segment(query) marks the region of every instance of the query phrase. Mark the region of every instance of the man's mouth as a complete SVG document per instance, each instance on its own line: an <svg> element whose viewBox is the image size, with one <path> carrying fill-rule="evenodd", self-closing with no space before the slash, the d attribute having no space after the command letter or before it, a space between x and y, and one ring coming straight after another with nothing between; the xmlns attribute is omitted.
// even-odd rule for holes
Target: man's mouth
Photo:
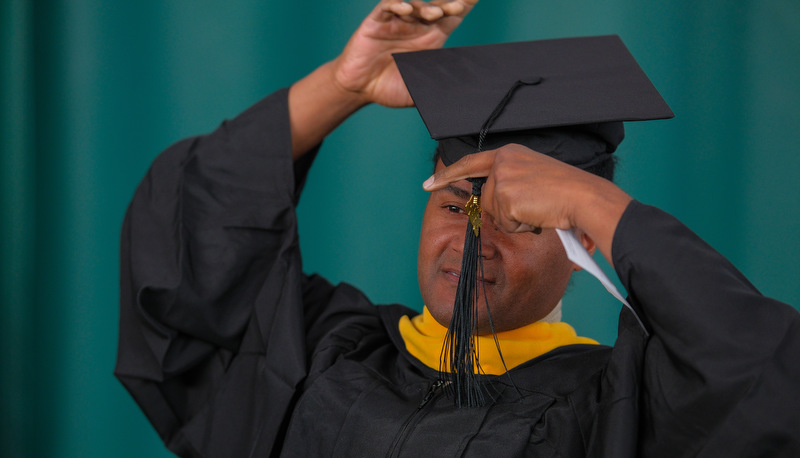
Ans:
<svg viewBox="0 0 800 458"><path fill-rule="evenodd" d="M452 277L457 283L460 278L460 271L449 270L445 270L445 274L451 277ZM487 284L494 284L494 280L478 278L477 281Z"/></svg>

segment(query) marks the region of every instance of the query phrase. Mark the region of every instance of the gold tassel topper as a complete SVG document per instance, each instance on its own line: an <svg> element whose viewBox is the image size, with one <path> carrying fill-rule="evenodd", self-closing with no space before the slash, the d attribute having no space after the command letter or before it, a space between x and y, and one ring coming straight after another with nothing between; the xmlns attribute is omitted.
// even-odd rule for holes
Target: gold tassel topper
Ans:
<svg viewBox="0 0 800 458"><path fill-rule="evenodd" d="M480 235L481 221L481 214L480 197L472 194L465 205L465 209L474 233L477 238Z"/></svg>

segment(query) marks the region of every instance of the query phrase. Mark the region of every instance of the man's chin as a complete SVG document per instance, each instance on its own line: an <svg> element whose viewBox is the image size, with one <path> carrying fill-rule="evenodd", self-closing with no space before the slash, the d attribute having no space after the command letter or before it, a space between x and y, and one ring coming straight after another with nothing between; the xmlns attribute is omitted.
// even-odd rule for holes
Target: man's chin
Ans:
<svg viewBox="0 0 800 458"><path fill-rule="evenodd" d="M448 327L452 318L453 305L446 306L428 305L427 307L432 317L441 325L445 327Z"/></svg>

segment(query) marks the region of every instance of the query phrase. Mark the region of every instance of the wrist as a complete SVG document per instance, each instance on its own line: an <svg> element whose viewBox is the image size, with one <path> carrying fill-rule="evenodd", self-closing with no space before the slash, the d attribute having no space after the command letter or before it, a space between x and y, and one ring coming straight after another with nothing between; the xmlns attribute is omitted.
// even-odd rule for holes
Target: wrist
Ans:
<svg viewBox="0 0 800 458"><path fill-rule="evenodd" d="M595 243L597 247L611 264L611 245L616 228L625 210L633 199L628 194L611 182L600 177L592 176L588 183L581 187L574 201L571 219L573 226L578 228L588 235Z"/></svg>
<svg viewBox="0 0 800 458"><path fill-rule="evenodd" d="M347 84L345 84L345 80L341 73L337 58L320 66L315 73L320 72L316 79L316 84L326 92L326 98L329 103L334 103L351 114L362 107L371 103L364 91Z"/></svg>
<svg viewBox="0 0 800 458"><path fill-rule="evenodd" d="M319 143L342 122L352 114L367 103L357 94L342 87L335 81L333 64L329 62L319 67L311 73L291 86L289 93L289 109L292 137L292 157L296 159Z"/></svg>

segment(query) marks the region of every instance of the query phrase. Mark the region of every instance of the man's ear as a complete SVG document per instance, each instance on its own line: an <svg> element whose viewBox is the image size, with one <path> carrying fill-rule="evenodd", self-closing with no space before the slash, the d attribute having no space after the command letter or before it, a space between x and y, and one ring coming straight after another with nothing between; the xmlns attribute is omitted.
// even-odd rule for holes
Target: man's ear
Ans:
<svg viewBox="0 0 800 458"><path fill-rule="evenodd" d="M578 238L583 246L587 251L590 255L594 255L596 249L596 245L594 241L585 233L579 229L575 229L575 233ZM573 271L579 271L583 269L576 264L573 264Z"/></svg>

